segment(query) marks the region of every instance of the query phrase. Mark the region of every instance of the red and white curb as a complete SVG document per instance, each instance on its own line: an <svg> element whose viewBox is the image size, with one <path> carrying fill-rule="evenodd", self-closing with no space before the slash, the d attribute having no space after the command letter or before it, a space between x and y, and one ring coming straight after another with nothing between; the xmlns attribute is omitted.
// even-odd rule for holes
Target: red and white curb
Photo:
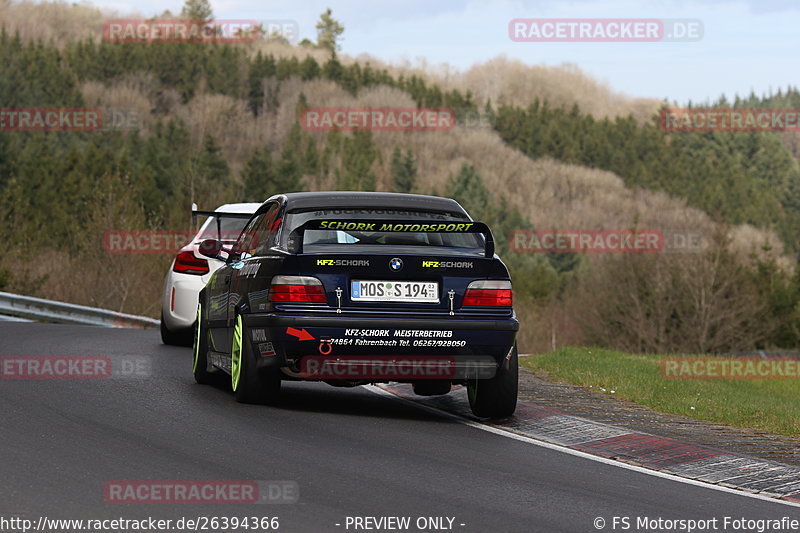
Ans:
<svg viewBox="0 0 800 533"><path fill-rule="evenodd" d="M520 402L513 417L500 421L487 421L476 418L471 413L464 387L455 387L452 393L446 396L420 397L414 395L410 385L392 384L371 388L401 397L414 403L458 418L472 425L482 426L495 432L503 431L545 442L580 453L673 476L732 491L743 491L748 494L789 503L800 504L800 468L776 462L749 457L714 448L638 432L593 421L534 404Z"/></svg>

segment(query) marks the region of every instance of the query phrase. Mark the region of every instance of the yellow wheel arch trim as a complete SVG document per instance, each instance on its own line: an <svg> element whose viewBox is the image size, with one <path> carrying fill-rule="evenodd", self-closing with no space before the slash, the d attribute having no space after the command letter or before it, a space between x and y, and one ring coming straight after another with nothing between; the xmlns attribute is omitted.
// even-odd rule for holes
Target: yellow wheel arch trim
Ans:
<svg viewBox="0 0 800 533"><path fill-rule="evenodd" d="M241 379L242 355L242 349L243 327L241 316L237 316L236 324L233 334L231 357L231 371L232 387L233 391L236 391L240 385Z"/></svg>
<svg viewBox="0 0 800 533"><path fill-rule="evenodd" d="M477 399L478 395L478 385L480 380L476 378L470 383L468 383L467 390L469 400L474 403Z"/></svg>

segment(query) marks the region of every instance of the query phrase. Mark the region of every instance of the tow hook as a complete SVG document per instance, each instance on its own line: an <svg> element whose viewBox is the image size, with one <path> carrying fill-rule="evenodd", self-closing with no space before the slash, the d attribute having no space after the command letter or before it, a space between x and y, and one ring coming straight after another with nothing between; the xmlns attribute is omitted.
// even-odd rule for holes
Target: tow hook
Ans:
<svg viewBox="0 0 800 533"><path fill-rule="evenodd" d="M341 287L337 287L335 291L335 292L337 299L337 308L336 312L340 313L342 312L341 307L341 298L343 291Z"/></svg>
<svg viewBox="0 0 800 533"><path fill-rule="evenodd" d="M449 300L449 304L450 308L449 315L452 316L454 315L454 299L455 291L452 289L448 291Z"/></svg>
<svg viewBox="0 0 800 533"><path fill-rule="evenodd" d="M332 351L332 339L321 339L318 348L319 353L323 355L329 355Z"/></svg>

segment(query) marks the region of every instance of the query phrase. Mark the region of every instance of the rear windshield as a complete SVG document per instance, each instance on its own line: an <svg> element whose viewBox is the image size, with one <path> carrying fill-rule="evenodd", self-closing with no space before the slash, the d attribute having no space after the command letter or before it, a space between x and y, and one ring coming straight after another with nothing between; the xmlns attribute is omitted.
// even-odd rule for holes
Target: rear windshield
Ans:
<svg viewBox="0 0 800 533"><path fill-rule="evenodd" d="M303 239L303 251L310 251L317 247L321 249L328 246L352 246L354 251L365 246L418 247L432 247L477 250L483 250L484 244L481 234L471 233L408 232L387 232L344 230L306 230ZM288 231L283 232L284 245L290 250L296 247L295 239L299 238L295 230L309 220L322 219L357 221L375 219L398 220L418 220L422 223L440 221L459 221L470 220L465 216L456 214L401 210L375 209L358 209L346 210L338 209L297 212L288 214L285 227Z"/></svg>
<svg viewBox="0 0 800 533"><path fill-rule="evenodd" d="M217 217L211 216L203 224L196 240L201 241L205 239L216 239L225 242L235 242L248 222L248 218L232 218L223 216L219 217L220 225L220 232L218 235L217 224Z"/></svg>

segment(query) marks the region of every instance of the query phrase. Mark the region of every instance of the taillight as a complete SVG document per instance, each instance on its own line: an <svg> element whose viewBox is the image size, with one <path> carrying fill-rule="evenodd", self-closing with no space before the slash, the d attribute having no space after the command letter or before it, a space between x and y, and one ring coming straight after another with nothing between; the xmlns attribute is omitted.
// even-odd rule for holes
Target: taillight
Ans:
<svg viewBox="0 0 800 533"><path fill-rule="evenodd" d="M505 307L511 307L513 299L511 281L491 280L478 280L470 283L466 291L462 304L462 306L482 306Z"/></svg>
<svg viewBox="0 0 800 533"><path fill-rule="evenodd" d="M202 275L209 272L209 263L204 259L195 257L193 251L180 251L176 257L173 269L174 272L197 275Z"/></svg>
<svg viewBox="0 0 800 533"><path fill-rule="evenodd" d="M277 302L290 302L323 303L327 302L324 288L320 280L316 278L307 276L288 276L280 275L273 278L270 290L270 301Z"/></svg>

